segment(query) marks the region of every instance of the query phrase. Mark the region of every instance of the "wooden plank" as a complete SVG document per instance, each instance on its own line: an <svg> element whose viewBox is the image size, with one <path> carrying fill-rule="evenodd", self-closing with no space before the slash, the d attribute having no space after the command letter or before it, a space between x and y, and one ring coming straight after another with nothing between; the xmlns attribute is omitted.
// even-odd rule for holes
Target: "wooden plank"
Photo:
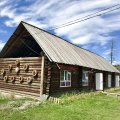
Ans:
<svg viewBox="0 0 120 120"><path fill-rule="evenodd" d="M51 63L49 61L48 65L47 74L47 80L46 93L48 96L50 94L50 90L51 82L50 83L51 79L51 71L52 71L51 67Z"/></svg>
<svg viewBox="0 0 120 120"><path fill-rule="evenodd" d="M43 93L43 87L44 75L44 66L45 58L46 57L42 56L42 62L41 71L41 75L40 88L40 97Z"/></svg>
<svg viewBox="0 0 120 120"><path fill-rule="evenodd" d="M31 60L38 60L38 61L43 59L40 57L21 57L23 58L19 57L21 58L0 58L0 61L10 61L11 60L12 61L17 59L21 61L24 60L28 60L26 61Z"/></svg>

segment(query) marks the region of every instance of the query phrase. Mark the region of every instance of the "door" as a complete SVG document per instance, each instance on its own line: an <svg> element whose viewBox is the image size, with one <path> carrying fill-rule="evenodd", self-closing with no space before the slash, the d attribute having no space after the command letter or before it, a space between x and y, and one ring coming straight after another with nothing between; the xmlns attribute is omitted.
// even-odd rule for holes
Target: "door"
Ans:
<svg viewBox="0 0 120 120"><path fill-rule="evenodd" d="M103 73L96 73L96 90L103 90Z"/></svg>
<svg viewBox="0 0 120 120"><path fill-rule="evenodd" d="M118 87L119 87L119 75L116 75L115 78L115 86Z"/></svg>
<svg viewBox="0 0 120 120"><path fill-rule="evenodd" d="M95 80L95 74L93 73L89 73L89 89L95 90L95 83L96 85Z"/></svg>

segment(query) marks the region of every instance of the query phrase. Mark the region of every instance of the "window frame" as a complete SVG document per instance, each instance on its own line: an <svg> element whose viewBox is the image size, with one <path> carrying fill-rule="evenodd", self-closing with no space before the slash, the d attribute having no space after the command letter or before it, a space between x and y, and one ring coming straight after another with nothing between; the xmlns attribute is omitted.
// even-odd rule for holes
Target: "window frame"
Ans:
<svg viewBox="0 0 120 120"><path fill-rule="evenodd" d="M61 70L60 73L60 87L71 87L71 71L67 70ZM61 80L62 76L61 77L61 72L64 72L64 78L63 76L64 80ZM69 77L68 76L70 75L70 80L68 80ZM64 85L61 85L61 83L64 83ZM67 78L66 75L66 71L67 73ZM69 83L69 85L66 84Z"/></svg>

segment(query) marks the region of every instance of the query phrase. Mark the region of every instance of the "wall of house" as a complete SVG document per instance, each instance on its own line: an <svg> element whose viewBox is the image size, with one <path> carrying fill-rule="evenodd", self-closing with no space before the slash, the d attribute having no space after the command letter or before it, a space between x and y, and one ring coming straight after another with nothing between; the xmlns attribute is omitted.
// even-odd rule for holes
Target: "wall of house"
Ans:
<svg viewBox="0 0 120 120"><path fill-rule="evenodd" d="M104 88L108 88L108 72L103 72L103 86Z"/></svg>
<svg viewBox="0 0 120 120"><path fill-rule="evenodd" d="M109 88L108 84L109 80L108 82L108 76L111 75L111 87L115 87L115 76L116 74L115 73L105 72L104 70L103 75L103 83L104 89Z"/></svg>
<svg viewBox="0 0 120 120"><path fill-rule="evenodd" d="M75 90L79 90L80 88L80 83L81 85L80 80L81 79L80 76L81 76L79 70L80 72L81 71L79 67L78 66L79 72L78 70L70 70L71 72L71 87L60 87L60 70L56 64L54 63L53 62L51 70L51 74L50 89L50 93L59 92L66 91ZM63 70L69 70L67 68Z"/></svg>
<svg viewBox="0 0 120 120"><path fill-rule="evenodd" d="M1 73L0 78L0 89L5 90L11 91L15 91L16 92L17 90L17 93L23 93L35 95L39 95L40 93L40 86L41 70L41 57L33 57L29 58L30 57L26 58L1 58L0 61L0 69ZM17 66L20 70L17 74L15 70L16 68ZM34 78L33 73L33 71L36 71L37 73L37 74ZM24 69L25 65L28 65L28 69L26 70ZM20 77L24 78L23 79L22 83L21 81L20 83ZM5 76L9 77L7 78L9 79L5 80ZM9 66L12 66L11 71ZM31 79L31 83L29 83L30 81ZM3 73L4 70L4 75ZM13 80L14 77L14 82ZM17 63L16 61L17 59ZM20 64L17 64L18 63Z"/></svg>
<svg viewBox="0 0 120 120"><path fill-rule="evenodd" d="M51 69L51 73L50 88L50 93L63 91L76 90L81 90L85 89L90 90L96 90L96 75L97 71L99 73L103 73L103 86L104 90L106 88L108 88L108 76L110 73L111 77L111 87L114 87L115 83L115 74L113 73L105 72L97 70L89 69L91 68L77 67L79 68L75 70L71 70L70 69L71 73L71 87L60 87L60 70L62 70L62 69L58 67L54 62L51 66L52 66ZM82 86L82 71L84 70L89 71L89 75L88 86ZM63 70L68 70L67 67L68 66L69 69L69 66L71 65L64 65L63 66Z"/></svg>
<svg viewBox="0 0 120 120"><path fill-rule="evenodd" d="M44 75L43 88L43 94L49 95L50 91L50 87L51 77L52 70L51 72L52 68L52 63L50 62L46 56L45 55L44 68Z"/></svg>
<svg viewBox="0 0 120 120"><path fill-rule="evenodd" d="M112 73L112 87L115 87L115 73Z"/></svg>
<svg viewBox="0 0 120 120"><path fill-rule="evenodd" d="M89 85L88 86L89 90L95 90L96 88L95 73L94 72L90 72L89 75L89 79L88 77L89 81Z"/></svg>

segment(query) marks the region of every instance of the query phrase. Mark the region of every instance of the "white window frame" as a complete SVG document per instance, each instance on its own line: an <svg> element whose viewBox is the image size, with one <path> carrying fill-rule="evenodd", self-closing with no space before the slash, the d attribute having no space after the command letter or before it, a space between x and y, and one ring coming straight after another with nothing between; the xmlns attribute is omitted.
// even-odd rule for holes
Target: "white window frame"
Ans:
<svg viewBox="0 0 120 120"><path fill-rule="evenodd" d="M60 82L60 87L71 87L71 76L71 72L67 70L61 70L60 73ZM61 81L62 76L61 78L61 72L64 72L64 79L62 80ZM65 79L65 72L67 72L67 78ZM70 75L70 80L68 80L68 75ZM64 83L66 85L62 85L61 83ZM70 84L68 85L67 86L68 81Z"/></svg>
<svg viewBox="0 0 120 120"><path fill-rule="evenodd" d="M87 77L88 77L87 79L83 79L83 75L82 76L82 86L85 87L89 86L89 75L88 76L89 72L90 71L86 71L84 70L82 74L84 74L85 74L85 77L87 73ZM84 82L87 81L85 86L83 83Z"/></svg>

